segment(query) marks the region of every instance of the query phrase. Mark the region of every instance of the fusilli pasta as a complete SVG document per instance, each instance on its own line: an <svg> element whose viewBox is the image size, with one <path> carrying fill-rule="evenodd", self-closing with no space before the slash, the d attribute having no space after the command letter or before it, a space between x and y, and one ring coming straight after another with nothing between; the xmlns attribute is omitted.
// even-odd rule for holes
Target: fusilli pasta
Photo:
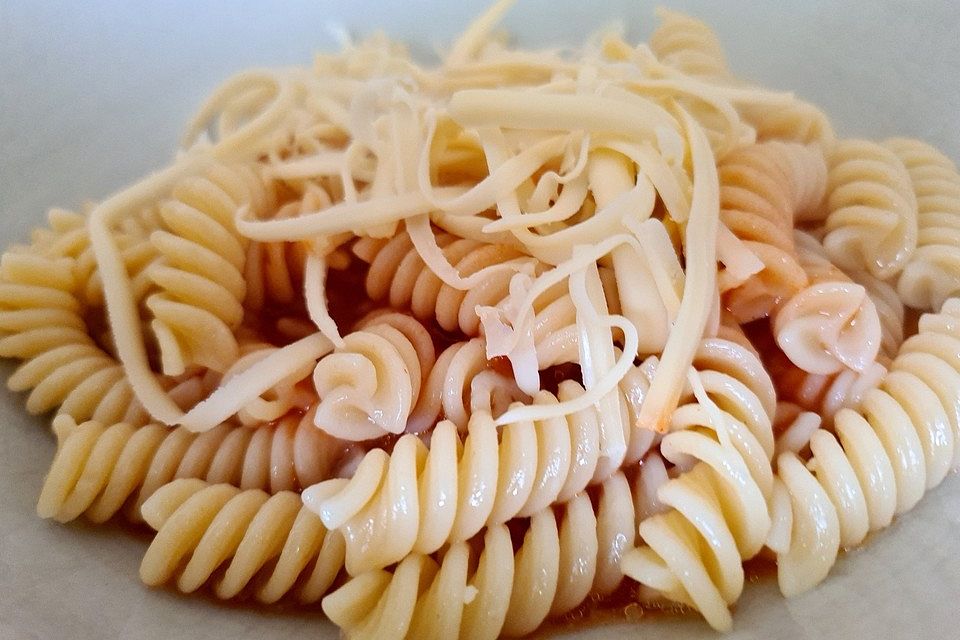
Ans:
<svg viewBox="0 0 960 640"><path fill-rule="evenodd" d="M840 547L848 548L859 545L869 532L888 526L894 516L911 509L926 491L940 483L951 468L957 466L957 443L960 436L960 335L957 330L960 317L960 299L949 299L940 314L923 316L918 334L908 339L879 386L866 392L858 409L843 409L834 416L834 433L819 429L810 437L811 461L805 465L794 453L784 452L778 460L778 484L773 507L784 533L777 546L779 584L785 595L795 595L821 582L835 561Z"/></svg>
<svg viewBox="0 0 960 640"><path fill-rule="evenodd" d="M526 635L538 627L546 618L560 616L574 609L591 596L611 594L624 579L619 567L620 554L634 541L637 517L630 481L619 471L600 484L595 502L585 493L579 493L563 506L548 507L532 515L519 548L515 550L508 527L502 523L490 527L478 543L458 542L445 549L437 559L417 552L406 557L395 569L375 570L355 576L321 602L325 613L352 638L490 638Z"/></svg>
<svg viewBox="0 0 960 640"><path fill-rule="evenodd" d="M317 426L334 436L350 440L365 440L403 432L420 396L421 389L435 361L434 345L428 330L412 317L397 313L387 313L371 317L355 331L345 337L343 346L317 363L313 376L314 385L320 398L315 417Z"/></svg>
<svg viewBox="0 0 960 640"><path fill-rule="evenodd" d="M77 284L73 268L75 263L68 258L49 258L25 252L5 252L0 263L0 330L5 335L0 341L0 355L25 361L8 379L7 386L14 391L30 391L26 404L28 412L39 414L57 408L79 420L94 418L107 422L127 419L140 424L148 418L135 402L121 366L92 339L82 314L82 307L77 297Z"/></svg>
<svg viewBox="0 0 960 640"><path fill-rule="evenodd" d="M208 584L218 597L316 604L351 637L465 638L522 635L589 602L692 608L717 630L728 630L750 558L776 559L781 590L791 596L822 581L840 551L890 523L960 464L960 248L960 175L948 158L917 140L837 140L824 112L795 96L746 84L732 75L717 37L700 20L665 11L648 45L632 45L611 30L574 52L513 50L490 32L512 1L496 0L434 68L423 67L383 35L348 44L340 55L320 55L312 68L242 72L217 89L190 124L184 148L171 165L80 213L53 209L44 227L0 257L0 355L23 361L8 381L35 414L50 411L58 448L36 506L41 518L103 522L120 515L157 531L139 571L144 582L192 592ZM917 318L903 306L940 311Z"/></svg>
<svg viewBox="0 0 960 640"><path fill-rule="evenodd" d="M249 207L256 213L271 208L273 197L268 184L249 167L232 168L221 166L210 170L204 177L187 178L174 187L171 198L159 207L165 229L153 233L150 239L162 257L148 272L159 291L148 298L146 303L154 317L151 325L160 347L163 372L169 375L180 375L188 366L196 364L222 372L237 358L238 348L232 331L241 323L246 286L243 272L246 258L245 240L234 228L234 217L240 207Z"/></svg>
<svg viewBox="0 0 960 640"><path fill-rule="evenodd" d="M431 434L429 448L413 434L402 437L389 454L379 448L368 452L351 480L332 479L316 487L322 499L307 491L305 499L331 529L343 529L347 543L346 567L352 575L393 564L412 552L432 553L445 543L468 540L485 526L503 523L515 517L526 517L554 503L566 501L589 485L601 482L623 464L638 462L657 441L652 432L634 426L654 365L653 361L632 370L621 384L618 415L609 415L595 405L563 418L514 420L502 426L499 436L493 419L485 412L473 412L464 440L459 440L455 424L442 421ZM701 346L693 364L701 369L707 395L737 419L769 459L773 452L772 422L775 400L772 385L758 359L743 347L723 339L710 339ZM534 408L574 400L585 391L577 382L561 381L557 395L542 390L528 407ZM605 459L601 454L612 429L624 431L627 446L617 459ZM401 512L394 508L398 500L407 506Z"/></svg>
<svg viewBox="0 0 960 640"><path fill-rule="evenodd" d="M243 490L228 484L211 484L195 479L179 479L159 488L142 506L143 519L158 532L142 560L140 577L149 586L158 586L174 578L179 591L192 592L211 581L216 597L223 599L235 598L250 584L255 600L272 604L290 593L300 603L318 602L333 583L342 568L343 540L337 532L328 532L317 517L302 506L298 494L286 491L271 495L256 489Z"/></svg>
<svg viewBox="0 0 960 640"><path fill-rule="evenodd" d="M801 232L795 232L799 260L811 284L793 296L774 313L773 329L777 343L791 361L803 371L823 375L836 373L846 368L861 372L875 360L881 346L883 327L876 307L865 287L854 282L845 274L833 265L821 246L813 237ZM895 335L887 338L888 344L897 340Z"/></svg>
<svg viewBox="0 0 960 640"><path fill-rule="evenodd" d="M788 298L807 284L807 277L797 259L793 236L793 217L796 205L804 199L801 194L807 187L796 182L790 172L792 167L783 151L788 146L781 144L744 147L728 155L719 163L721 220L760 260L764 268L745 282L724 292L726 306L741 323L767 316L780 301Z"/></svg>
<svg viewBox="0 0 960 640"><path fill-rule="evenodd" d="M844 140L837 143L829 153L828 215L825 228L824 246L835 264L845 270L864 270L881 279L888 279L898 274L916 250L918 235L918 219L917 202L908 173L902 161L892 152L879 144L863 140Z"/></svg>
<svg viewBox="0 0 960 640"><path fill-rule="evenodd" d="M897 138L885 141L884 146L895 154L907 168L919 210L918 225L917 250L906 264L897 284L897 291L907 305L924 310L938 309L947 298L960 292L960 221L960 175L952 161L934 148L917 140Z"/></svg>
<svg viewBox="0 0 960 640"><path fill-rule="evenodd" d="M140 520L140 505L161 486L177 478L198 478L213 483L228 483L244 489L261 489L269 492L296 491L329 478L344 452L343 445L313 426L312 415L292 415L270 425L243 427L224 424L200 435L181 428L172 429L155 424L138 427L125 423L108 424L92 421L78 424L67 415L58 416L52 424L58 441L57 453L46 478L37 509L41 516L65 522L83 515L92 522L105 522L123 509L129 520Z"/></svg>

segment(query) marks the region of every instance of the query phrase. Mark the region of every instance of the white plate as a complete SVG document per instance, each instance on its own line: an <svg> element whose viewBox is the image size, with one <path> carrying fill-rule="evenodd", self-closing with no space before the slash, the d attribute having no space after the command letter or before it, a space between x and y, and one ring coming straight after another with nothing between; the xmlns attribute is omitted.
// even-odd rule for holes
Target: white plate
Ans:
<svg viewBox="0 0 960 640"><path fill-rule="evenodd" d="M308 63L313 51L335 46L327 25L340 25L359 33L381 28L428 54L436 43L447 42L484 3L299 0L282 3L188 1L51 3L5 0L0 6L0 202L5 242L24 239L50 205L74 206L88 198L99 199L171 158L181 127L205 93L228 74L248 66ZM896 134L924 137L960 161L960 39L955 35L960 16L956 0L901 3L894 0L767 2L673 2L716 26L736 73L777 88L791 89L824 107L842 135L879 138ZM20 398L4 391L0 400L0 612L0 638L97 638L112 637L335 638L337 633L316 613L266 614L144 588L136 577L144 542L117 529L62 526L37 519L33 507L54 447L44 419L25 416ZM772 579L749 585L736 610L734 638L955 638L960 617L960 483L953 475L914 510L859 550L843 557L821 588L789 602L781 598ZM506 23L523 44L576 44L589 32L619 16L632 36L647 37L652 27L652 5L633 0L616 0L598 8L585 1L531 0L514 9ZM701 620L657 618L643 621L640 628L625 625L572 633L571 637L715 637Z"/></svg>

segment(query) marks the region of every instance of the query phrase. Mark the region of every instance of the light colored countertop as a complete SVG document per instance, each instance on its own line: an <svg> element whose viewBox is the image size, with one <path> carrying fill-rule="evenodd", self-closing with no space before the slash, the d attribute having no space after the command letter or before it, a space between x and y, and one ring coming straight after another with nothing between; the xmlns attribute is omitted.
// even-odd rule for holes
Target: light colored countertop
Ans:
<svg viewBox="0 0 960 640"><path fill-rule="evenodd" d="M5 0L0 6L0 206L4 243L25 239L50 205L76 206L86 199L98 199L165 163L173 154L181 127L204 95L229 74L246 67L310 62L312 51L334 47L327 25L342 25L356 33L381 28L427 54L436 43L447 42L484 4L473 0L458 3L297 0L280 3L172 0L165 2L42 2ZM688 0L670 4L701 17L716 28L738 75L796 93L824 107L841 135L880 138L896 134L923 137L960 161L960 7L956 0L807 2ZM223 637L231 640L336 637L335 631L315 612L268 614L145 589L136 574L145 542L114 527L61 526L37 519L33 509L54 445L45 420L24 415L21 398L2 390L0 400L0 606L0 638L139 638ZM867 547L844 556L819 590L789 601L781 598L772 579L749 585L736 609L734 638L953 638L960 622L960 481L953 476L889 529L871 538ZM516 8L505 23L524 45L579 43L586 34L619 16L632 36L645 38L652 28L654 6L635 0L613 0L598 8L589 2L530 0ZM576 632L569 637L716 637L702 621L659 619L623 626Z"/></svg>

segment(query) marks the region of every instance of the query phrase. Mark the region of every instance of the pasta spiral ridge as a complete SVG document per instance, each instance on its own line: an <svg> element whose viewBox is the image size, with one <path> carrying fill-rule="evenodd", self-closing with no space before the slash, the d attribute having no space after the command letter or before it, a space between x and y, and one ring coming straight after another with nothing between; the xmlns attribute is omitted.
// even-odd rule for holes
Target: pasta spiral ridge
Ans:
<svg viewBox="0 0 960 640"><path fill-rule="evenodd" d="M89 334L77 293L78 285L74 270L75 262L68 258L50 258L26 252L6 252L0 265L0 355L24 361L9 378L8 386L13 392L30 391L25 406L30 413L41 414L56 408L78 420L93 418L109 422L126 419L142 423L147 418L136 402L121 365L95 343Z"/></svg>
<svg viewBox="0 0 960 640"><path fill-rule="evenodd" d="M477 306L494 306L506 298L513 273L508 270L498 270L493 272L479 284L467 291L456 289L445 283L423 262L408 233L404 231L387 240L363 237L354 244L354 253L369 266L366 281L366 294L374 301L386 300L392 308L410 309L414 316L423 321L433 319L446 331L460 331L470 338L479 334L480 321L475 311ZM484 268L524 257L521 252L507 245L490 244L440 233L436 240L447 259L462 277L468 277Z"/></svg>
<svg viewBox="0 0 960 640"><path fill-rule="evenodd" d="M324 598L322 605L327 616L344 630L347 638L399 638L474 639L524 635L533 631L549 616L559 616L572 610L590 596L610 594L624 578L618 566L620 555L634 541L636 521L630 483L620 471L600 485L595 507L587 493L579 493L563 506L547 507L532 515L525 535L516 552L506 524L491 525L476 544L464 541L453 543L437 559L418 552L405 557L395 568L374 570L358 575Z"/></svg>
<svg viewBox="0 0 960 640"><path fill-rule="evenodd" d="M57 453L46 477L37 508L39 516L65 522L84 516L92 522L104 522L122 510L130 520L139 521L139 506L161 486L177 478L198 478L213 483L229 483L244 489L261 489L269 492L296 491L328 478L343 453L343 446L313 425L311 416L290 415L275 423L254 428L224 424L198 435L182 427L170 428L155 423L139 427L126 423L106 424L94 421L78 424L68 416L59 415L52 424L58 441Z"/></svg>
<svg viewBox="0 0 960 640"><path fill-rule="evenodd" d="M668 510L651 516L640 523L638 531L645 545L626 551L620 564L624 574L640 583L656 596L695 607L715 629L728 630L732 624L729 606L739 597L744 585L743 560L751 558L761 550L769 532L771 521L766 502L773 492L773 476L770 463L773 447L764 447L741 421L702 395L699 400L679 407L672 417L671 432L660 442L660 454L666 459L688 470L669 480L657 490L657 498Z"/></svg>
<svg viewBox="0 0 960 640"><path fill-rule="evenodd" d="M243 302L246 291L244 273L246 240L235 230L235 213L242 207L249 207L256 213L270 208L274 197L270 187L253 168L217 166L201 177L186 178L174 187L171 198L160 205L159 214L166 228L151 234L151 241L162 257L149 271L149 276L159 290L147 299L146 304L153 316L151 326L160 348L163 373L177 376L192 364L222 372L237 358L238 348L233 332L243 318Z"/></svg>
<svg viewBox="0 0 960 640"><path fill-rule="evenodd" d="M906 264L897 284L898 293L906 304L917 309L930 310L939 308L947 298L960 293L960 223L960 174L951 160L932 147L920 141L898 138L885 141L884 146L892 151L906 166L917 201L919 213L918 221L919 227L917 251Z"/></svg>
<svg viewBox="0 0 960 640"><path fill-rule="evenodd" d="M461 430L465 429L470 415L479 411L486 411L496 418L510 407L514 401L529 402L529 397L520 390L514 378L491 367L486 357L485 346L481 339L475 338L468 341L453 344L439 355L426 380L417 403L407 422L406 432L418 433L436 425L441 415L452 422Z"/></svg>
<svg viewBox="0 0 960 640"><path fill-rule="evenodd" d="M742 118L755 129L758 141L780 140L808 145L816 145L827 151L836 143L836 135L827 115L815 105L795 98L789 104L772 106L757 104L742 105L738 110Z"/></svg>
<svg viewBox="0 0 960 640"><path fill-rule="evenodd" d="M857 408L866 392L878 385L887 373L887 368L879 362L873 362L861 372L845 369L835 374L828 375L805 372L791 363L776 366L774 377L782 399L796 404L804 410L818 413L826 425L832 424L833 417L843 408Z"/></svg>
<svg viewBox="0 0 960 640"><path fill-rule="evenodd" d="M877 358L883 337L883 326L875 304L864 286L856 283L833 265L816 239L803 232L795 232L799 260L811 284L793 296L775 311L772 327L777 343L790 360L802 370L817 374L834 374L846 368L861 372ZM887 342L895 341L895 337L889 337Z"/></svg>
<svg viewBox="0 0 960 640"><path fill-rule="evenodd" d="M656 14L660 21L649 41L650 48L660 61L689 76L715 80L724 80L729 78L729 71L722 46L717 36L711 28L701 21L685 14L658 8Z"/></svg>
<svg viewBox="0 0 960 640"><path fill-rule="evenodd" d="M767 316L780 301L788 298L807 284L807 277L797 258L793 236L793 213L800 198L801 188L794 186L790 165L783 152L785 145L760 144L741 148L727 155L718 165L720 184L720 219L760 260L764 269L739 286L723 292L727 306L740 323Z"/></svg>
<svg viewBox="0 0 960 640"><path fill-rule="evenodd" d="M142 506L143 519L157 532L141 563L140 576L147 585L158 586L176 577L176 587L183 592L193 592L210 581L215 595L223 600L238 597L248 587L257 601L271 605L290 593L300 603L315 603L323 597L340 572L343 556L342 537L336 532L328 532L316 516L303 507L297 493L286 491L271 495L256 489L243 490L228 484L212 484L196 479L179 479L161 487ZM221 575L218 570L223 564L226 568Z"/></svg>
<svg viewBox="0 0 960 640"><path fill-rule="evenodd" d="M844 140L837 143L829 153L828 216L826 220L824 245L832 261L846 271L865 270L878 278L886 280L898 274L916 250L918 237L918 206L907 169L897 155L879 144L863 140Z"/></svg>
<svg viewBox="0 0 960 640"><path fill-rule="evenodd" d="M412 552L432 553L446 543L469 539L483 528L530 515L554 503L563 503L588 486L602 482L622 465L640 461L658 440L654 432L634 426L656 364L653 360L630 371L618 390L619 415L607 415L597 404L565 417L537 420L518 419L498 429L488 412L473 413L462 441L453 422L442 421L431 434L429 448L412 433L401 438L389 454L380 448L370 451L350 480L336 479L319 484L321 499L312 495L313 489L305 491L304 498L330 528L343 530L347 545L346 566L351 575L393 564ZM773 385L756 356L734 342L717 338L704 341L694 359L709 397L735 417L766 462L773 455L772 425L775 403ZM577 381L561 382L556 395L540 390L528 408L574 400L585 392ZM600 456L606 431L626 428L626 449L616 461ZM406 505L402 511L394 507L399 503Z"/></svg>
<svg viewBox="0 0 960 640"><path fill-rule="evenodd" d="M889 372L879 385L866 392L858 409L843 409L835 416L833 432L821 429L810 437L811 460L805 464L795 453L787 452L778 457L778 477L773 509L779 527L785 532L772 547L778 552L778 577L781 591L788 596L810 589L825 578L840 549L859 545L868 533L888 526L894 517L912 508L927 491L940 483L949 471L957 466L960 437L960 299L948 299L940 313L921 317L919 333L905 341Z"/></svg>
<svg viewBox="0 0 960 640"><path fill-rule="evenodd" d="M435 351L431 335L425 327L412 317L398 313L373 315L358 325L358 329L344 337L342 346L320 360L313 373L314 386L320 399L316 412L316 424L331 435L348 440L365 440L403 432L420 396L423 385L435 361Z"/></svg>
<svg viewBox="0 0 960 640"><path fill-rule="evenodd" d="M541 421L523 420L504 425L499 432L491 416L483 411L472 414L462 440L453 422L443 421L431 432L429 449L416 435L404 435L389 454L380 448L369 452L350 480L330 480L304 492L304 499L329 528L343 531L346 542L346 568L351 575L387 566L412 553L433 553L446 543L468 540L484 527L504 523L515 517L526 517L556 502L566 501L584 488L609 476L615 469L606 469L600 454L601 428L621 428L628 415L627 396L620 397L621 416L605 416L594 405L568 416ZM576 381L563 381L556 395L541 390L528 407L547 405L574 399L585 392ZM638 429L630 448L637 460L655 443L654 433ZM406 509L394 508L400 498Z"/></svg>
<svg viewBox="0 0 960 640"><path fill-rule="evenodd" d="M306 241L284 242L266 242L250 241L247 246L244 267L244 278L246 283L245 308L257 312L272 304L289 305L302 298L303 277L306 261L312 244ZM300 199L281 205L275 214L273 219L286 219L320 210L331 205L330 196L321 188L311 184Z"/></svg>

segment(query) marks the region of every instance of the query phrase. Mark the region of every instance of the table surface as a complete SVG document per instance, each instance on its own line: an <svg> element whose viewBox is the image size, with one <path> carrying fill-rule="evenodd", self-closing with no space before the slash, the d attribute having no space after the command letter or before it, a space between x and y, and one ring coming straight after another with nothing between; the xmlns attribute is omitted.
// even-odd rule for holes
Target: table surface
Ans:
<svg viewBox="0 0 960 640"><path fill-rule="evenodd" d="M181 127L204 95L229 74L249 66L308 63L314 50L333 49L338 28L358 34L381 28L426 56L453 37L484 4L473 0L456 3L295 0L282 3L157 1L130 3L96 0L80 3L5 0L0 5L0 213L6 242L23 241L50 205L75 206L107 195L171 159ZM877 138L904 134L927 139L960 161L960 38L955 37L960 11L957 0L902 2L883 0L785 2L678 0L670 7L691 12L716 27L736 73L771 87L793 91L825 108L841 135ZM45 419L25 416L21 397L0 390L0 505L0 638L99 638L114 637L335 638L336 632L317 612L271 613L238 608L142 587L136 573L145 540L114 527L62 526L36 518L35 502L55 446ZM822 587L790 601L781 598L772 579L749 585L736 608L734 638L949 638L960 621L960 481L952 475L913 511L840 561ZM598 8L587 2L531 0L515 8L505 23L524 45L579 43L586 33L619 18L631 37L645 39L653 27L653 5L632 0L613 0ZM655 618L637 628L625 625L565 632L564 637L632 637L643 631L661 638L717 636L698 619Z"/></svg>

